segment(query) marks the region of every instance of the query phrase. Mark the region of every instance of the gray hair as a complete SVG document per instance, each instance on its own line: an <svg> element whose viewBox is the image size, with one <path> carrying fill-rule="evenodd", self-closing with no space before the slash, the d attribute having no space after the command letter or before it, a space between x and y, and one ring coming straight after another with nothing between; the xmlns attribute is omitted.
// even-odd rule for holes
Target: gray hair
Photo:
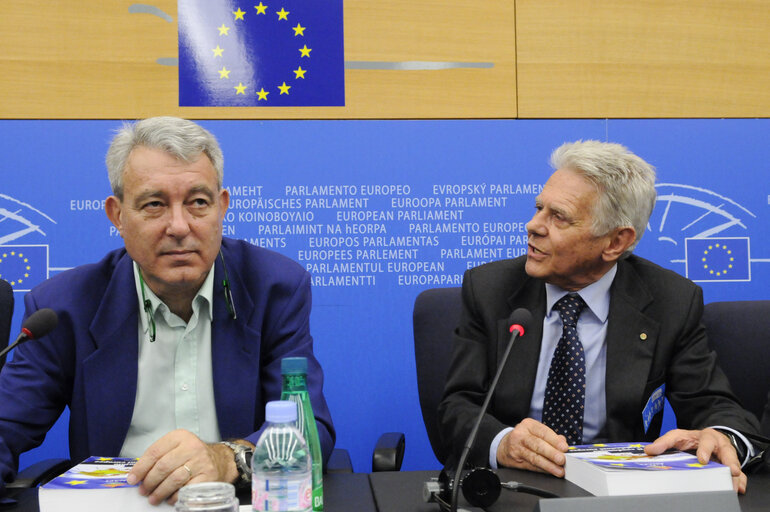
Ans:
<svg viewBox="0 0 770 512"><path fill-rule="evenodd" d="M184 162L192 162L202 153L208 157L216 171L218 188L222 188L224 160L222 152L216 139L211 133L192 121L174 117L167 116L149 118L133 123L126 123L117 131L106 154L106 164L113 194L123 200L123 175L127 161L133 149L139 146L162 150Z"/></svg>
<svg viewBox="0 0 770 512"><path fill-rule="evenodd" d="M552 152L550 163L554 170L568 169L580 174L596 186L599 198L598 203L594 208L593 232L598 236L604 235L617 228L632 225L636 232L636 239L623 256L630 254L639 242L645 230L656 201L655 178L655 168L619 144L588 140L564 144Z"/></svg>

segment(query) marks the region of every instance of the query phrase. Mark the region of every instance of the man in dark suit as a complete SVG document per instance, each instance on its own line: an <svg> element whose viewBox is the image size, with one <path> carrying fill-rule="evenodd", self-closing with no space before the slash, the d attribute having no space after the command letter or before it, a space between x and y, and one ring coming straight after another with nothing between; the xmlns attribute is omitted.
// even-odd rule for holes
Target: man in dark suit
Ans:
<svg viewBox="0 0 770 512"><path fill-rule="evenodd" d="M703 309L702 290L687 279L630 253L644 232L655 201L654 168L620 145L590 141L562 145L550 157L554 172L536 199L534 216L528 224L528 255L514 260L494 262L469 270L463 279L463 313L454 339L453 356L439 413L443 442L456 452L465 442L509 337L507 319L514 308L525 307L535 318L524 337L516 341L469 458L474 465L511 466L563 476L564 454L569 444L655 440L646 450L652 455L671 448L696 450L701 462L715 457L731 468L736 490L745 492L746 478L740 469L754 449L740 432L756 433L758 421L739 406L707 345L701 318ZM674 408L680 428L659 438L664 394Z"/></svg>
<svg viewBox="0 0 770 512"><path fill-rule="evenodd" d="M177 489L189 483L218 480L251 485L250 454L264 422L264 403L281 398L281 358L301 355L307 358L309 387L323 452L327 460L334 444L334 430L322 390L323 374L314 354L308 325L311 305L309 274L296 263L277 253L222 237L222 222L229 203L228 190L222 187L223 156L215 137L197 124L178 118L160 117L125 126L115 136L106 157L113 194L106 200L105 211L124 240L125 248L110 252L99 262L64 272L39 285L25 297L26 316L41 308L51 308L58 312L59 324L47 338L20 346L0 375L0 472L5 483L13 478L20 453L38 445L66 405L70 408L70 457L77 461L91 455L141 457L128 477L154 505L163 500L175 501Z"/></svg>

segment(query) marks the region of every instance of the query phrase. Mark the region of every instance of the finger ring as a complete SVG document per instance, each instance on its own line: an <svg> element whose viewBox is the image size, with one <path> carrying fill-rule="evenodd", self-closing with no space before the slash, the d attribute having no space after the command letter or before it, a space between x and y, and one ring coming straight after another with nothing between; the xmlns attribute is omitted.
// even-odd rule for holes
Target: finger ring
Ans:
<svg viewBox="0 0 770 512"><path fill-rule="evenodd" d="M182 467L188 472L188 481L191 477L192 479L192 472L190 468L185 464L184 463Z"/></svg>

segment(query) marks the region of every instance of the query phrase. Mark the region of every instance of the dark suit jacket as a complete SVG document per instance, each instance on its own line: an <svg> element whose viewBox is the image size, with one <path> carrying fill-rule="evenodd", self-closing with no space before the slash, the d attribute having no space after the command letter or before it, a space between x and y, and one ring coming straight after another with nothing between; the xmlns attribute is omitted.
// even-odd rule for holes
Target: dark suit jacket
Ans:
<svg viewBox="0 0 770 512"><path fill-rule="evenodd" d="M688 429L721 425L752 433L757 431L757 421L737 404L724 374L716 365L715 355L708 347L701 319L703 308L702 291L697 285L675 273L633 255L619 262L616 276L612 284L607 335L606 394L607 422L599 437L611 442L651 440L660 435L662 414L656 415L645 435L641 413L652 392L665 383L666 395L676 414L678 427ZM442 402L439 408L439 421L443 443L456 458L468 435L509 338L507 319L514 309L522 307L532 311L533 321L525 336L516 341L468 460L475 465L488 466L490 441L504 428L515 425L528 416L536 375L541 342L546 296L544 282L526 275L524 268L527 257L484 264L465 273L462 291L463 307L459 326L455 333L452 358Z"/></svg>
<svg viewBox="0 0 770 512"><path fill-rule="evenodd" d="M58 313L59 324L48 336L17 347L12 361L0 372L0 476L5 483L14 477L19 454L38 445L66 406L70 408L69 438L71 459L80 460L92 455L116 456L120 451L131 421L136 393L138 354L138 303L131 259L123 249L108 253L102 261L62 272L33 289L25 298L26 316L40 308L50 307ZM308 384L324 456L327 460L334 446L335 433L327 405L322 393L323 373L313 354L309 323L311 304L309 275L300 265L279 254L238 241L223 239L222 248L238 319L230 317L224 298L222 262L218 257L215 266L212 336L212 362L216 412L222 438L246 438L255 443L264 420L264 403L280 397L282 381L280 367L282 357L305 356L308 360Z"/></svg>

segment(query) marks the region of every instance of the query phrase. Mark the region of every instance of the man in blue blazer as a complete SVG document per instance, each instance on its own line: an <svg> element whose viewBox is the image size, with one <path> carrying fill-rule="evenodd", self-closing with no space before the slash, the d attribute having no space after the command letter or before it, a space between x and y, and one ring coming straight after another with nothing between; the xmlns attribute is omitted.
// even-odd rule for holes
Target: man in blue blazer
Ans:
<svg viewBox="0 0 770 512"><path fill-rule="evenodd" d="M106 157L113 194L105 202L105 211L123 238L126 248L110 252L99 262L64 272L35 287L25 298L26 316L41 308L53 308L59 315L59 324L46 338L20 346L0 375L0 473L5 483L14 477L20 453L38 445L66 406L70 408L70 456L75 461L94 455L141 457L129 477L152 502L175 501L177 489L189 483L215 480L249 484L250 453L264 421L264 403L281 397L281 358L298 356L307 357L310 394L325 460L333 449L335 433L322 390L323 374L313 352L309 323L311 299L309 274L296 263L277 253L222 237L222 222L229 203L229 192L222 187L223 158L216 139L195 122L161 116L125 126L114 138Z"/></svg>
<svg viewBox="0 0 770 512"><path fill-rule="evenodd" d="M520 258L489 263L467 271L462 285L463 307L439 416L442 441L457 454L467 438L510 337L507 320L514 308L527 308L534 320L512 349L469 458L474 465L509 466L563 476L567 445L596 442L654 441L646 450L653 455L668 449L695 450L702 463L713 457L730 466L736 490L744 493L747 479L740 468L750 460L754 448L744 435L757 433L758 420L741 408L707 344L702 318L703 306L702 290L688 279L631 254L645 230L655 202L655 173L650 165L620 145L593 141L568 143L555 150L550 161L555 170L536 199L534 215L527 225L529 252ZM664 395L674 408L680 428L660 436ZM564 300L571 304L561 316L559 305Z"/></svg>

